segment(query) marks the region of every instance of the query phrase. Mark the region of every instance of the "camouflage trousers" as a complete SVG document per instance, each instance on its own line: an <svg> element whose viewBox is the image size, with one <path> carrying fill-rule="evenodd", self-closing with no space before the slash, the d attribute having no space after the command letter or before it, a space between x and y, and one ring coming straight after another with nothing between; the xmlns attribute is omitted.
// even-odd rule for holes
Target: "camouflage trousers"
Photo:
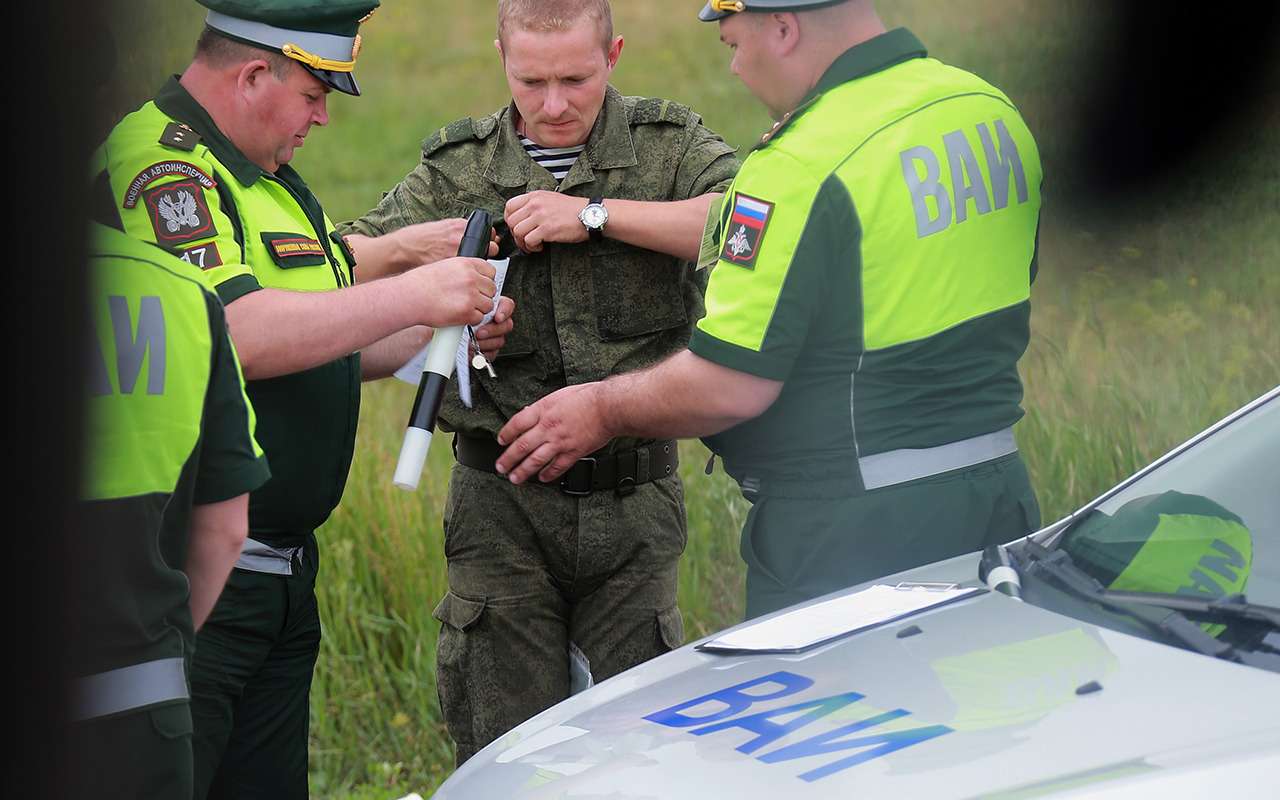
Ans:
<svg viewBox="0 0 1280 800"><path fill-rule="evenodd" d="M676 602L678 562L687 540L682 484L675 476L637 486L634 494L620 498L608 490L577 498L543 486L514 486L498 476L454 464L444 522L449 590L433 614L441 623L437 655L438 699L460 764L512 728L570 695L570 642L585 654L597 682L681 645L684 635Z"/></svg>

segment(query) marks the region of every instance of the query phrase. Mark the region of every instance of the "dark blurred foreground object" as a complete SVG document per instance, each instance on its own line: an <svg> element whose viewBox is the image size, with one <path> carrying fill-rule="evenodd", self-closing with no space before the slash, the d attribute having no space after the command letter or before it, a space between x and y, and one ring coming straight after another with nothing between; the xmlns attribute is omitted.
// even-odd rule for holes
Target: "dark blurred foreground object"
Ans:
<svg viewBox="0 0 1280 800"><path fill-rule="evenodd" d="M77 484L86 331L82 309L85 222L88 212L85 165L94 143L83 119L91 109L96 75L109 68L110 59L97 26L87 16L103 14L95 5L56 0L17 8L23 50L36 60L13 84L9 108L19 123L12 125L7 180L12 200L7 261L14 283L4 298L5 337L11 344L8 452L13 456L6 500L8 529L15 544L3 605L8 613L7 657L13 698L7 725L4 797L63 798L68 753L63 744L65 654L62 591L75 578L76 560L66 547Z"/></svg>
<svg viewBox="0 0 1280 800"><path fill-rule="evenodd" d="M1112 37L1097 47L1087 96L1078 98L1083 120L1080 137L1070 152L1073 168L1080 170L1074 201L1087 206L1121 208L1132 200L1195 200L1177 196L1191 190L1183 184L1189 175L1214 174L1214 164L1238 151L1243 144L1280 122L1280 3L1223 4L1209 8L1196 4L1095 1L1082 5L1080 13L1098 13L1110 18ZM1263 151L1269 162L1255 166L1276 176L1280 153Z"/></svg>

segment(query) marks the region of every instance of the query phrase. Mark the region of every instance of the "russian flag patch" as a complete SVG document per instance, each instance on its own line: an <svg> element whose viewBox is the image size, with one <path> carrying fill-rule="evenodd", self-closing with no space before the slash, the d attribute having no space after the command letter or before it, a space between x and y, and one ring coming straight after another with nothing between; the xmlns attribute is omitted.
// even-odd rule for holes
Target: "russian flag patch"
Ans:
<svg viewBox="0 0 1280 800"><path fill-rule="evenodd" d="M739 193L735 198L733 210L729 218L724 247L721 253L721 259L750 269L754 268L763 238L775 204Z"/></svg>

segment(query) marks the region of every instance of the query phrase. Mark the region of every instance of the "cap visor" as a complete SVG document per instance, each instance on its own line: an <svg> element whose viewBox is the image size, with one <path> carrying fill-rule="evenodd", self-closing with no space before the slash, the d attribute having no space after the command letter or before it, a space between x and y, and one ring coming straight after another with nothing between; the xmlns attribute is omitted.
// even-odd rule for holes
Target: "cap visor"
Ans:
<svg viewBox="0 0 1280 800"><path fill-rule="evenodd" d="M704 22L717 21L730 15L731 12L722 12L714 10L710 4L706 4L699 14L699 19Z"/></svg>
<svg viewBox="0 0 1280 800"><path fill-rule="evenodd" d="M357 96L361 94L359 87L352 73L315 69L303 65L308 71L331 88L349 95Z"/></svg>

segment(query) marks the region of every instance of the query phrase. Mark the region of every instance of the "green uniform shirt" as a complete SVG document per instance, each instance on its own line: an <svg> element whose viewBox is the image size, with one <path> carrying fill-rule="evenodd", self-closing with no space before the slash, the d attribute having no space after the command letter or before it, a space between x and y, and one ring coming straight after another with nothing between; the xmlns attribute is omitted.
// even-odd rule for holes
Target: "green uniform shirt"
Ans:
<svg viewBox="0 0 1280 800"><path fill-rule="evenodd" d="M505 225L498 223L504 255L513 254L503 293L516 301L515 324L497 363L498 379L473 371L475 409L466 409L452 388L439 415L449 429L491 437L522 407L560 388L647 366L686 346L694 322L702 315L705 275L681 260L609 239L581 244L548 244L540 254L519 255ZM424 141L422 162L385 196L378 206L344 230L374 236L424 221L463 216L482 207L501 220L507 200L535 190L558 191L581 197L651 201L679 201L726 189L739 164L731 149L688 108L668 100L624 97L610 86L599 117L578 160L560 184L528 156L515 129L516 112L512 106L484 118L458 120Z"/></svg>
<svg viewBox="0 0 1280 800"><path fill-rule="evenodd" d="M862 486L858 458L903 448L929 448L1001 430L1019 420L1022 391L1016 364L1028 344L1030 283L1034 276L1041 176L1037 145L1006 95L974 76L929 58L913 34L899 28L853 48L837 59L806 102L771 131L745 162L721 210L721 253L707 293L707 312L689 346L696 355L740 371L786 383L777 402L761 416L707 440L736 478L748 475L767 481L824 481L855 488Z"/></svg>
<svg viewBox="0 0 1280 800"><path fill-rule="evenodd" d="M304 181L288 164L269 174L251 162L233 145L176 79L169 80L154 100L120 121L96 155L94 165L97 217L135 237L158 243L202 269L226 304L263 287L300 291L327 291L351 285L353 259ZM354 354L304 372L248 383L248 393L262 422L258 437L271 460L273 478L250 498L250 536L271 545L296 546L328 517L342 495L353 451L360 396L359 354Z"/></svg>
<svg viewBox="0 0 1280 800"><path fill-rule="evenodd" d="M75 557L93 568L79 571L82 579L72 588L73 628L67 640L74 644L73 664L77 675L89 675L154 660L190 655L194 640L186 566L191 506L225 501L260 487L269 477L266 460L253 437L254 416L227 332L222 305L197 270L149 245L102 226L94 226L88 271L93 332L88 381L87 466L81 491L85 528L76 532Z"/></svg>

